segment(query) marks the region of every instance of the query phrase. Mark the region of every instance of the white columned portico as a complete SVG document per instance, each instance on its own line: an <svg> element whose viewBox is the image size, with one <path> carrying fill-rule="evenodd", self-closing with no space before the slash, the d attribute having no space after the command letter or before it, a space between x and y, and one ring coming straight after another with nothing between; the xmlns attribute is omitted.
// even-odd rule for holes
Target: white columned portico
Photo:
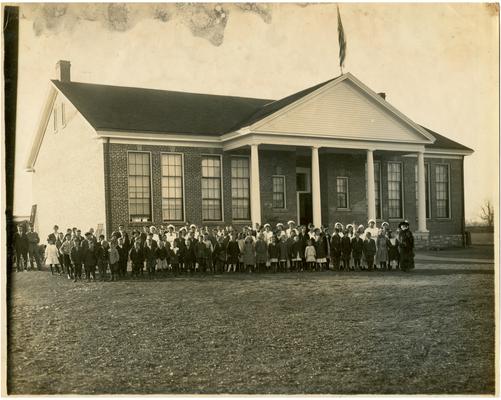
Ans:
<svg viewBox="0 0 501 400"><path fill-rule="evenodd" d="M418 231L423 233L427 232L426 221L426 194L425 173L424 152L421 151L417 153L417 161L418 183L418 207L417 211L418 217Z"/></svg>
<svg viewBox="0 0 501 400"><path fill-rule="evenodd" d="M261 212L260 189L259 164L259 159L258 144L251 144L251 167L250 184L251 212L251 217L252 227L254 228L256 223L261 224Z"/></svg>
<svg viewBox="0 0 501 400"><path fill-rule="evenodd" d="M321 202L320 179L319 156L318 151L319 147L313 146L311 156L311 165L312 183L311 187L312 195L312 207L313 223L315 227L320 227L322 222L321 217Z"/></svg>
<svg viewBox="0 0 501 400"><path fill-rule="evenodd" d="M372 219L376 220L376 214L375 191L375 182L374 169L373 150L368 148L367 153L367 198L368 216L368 220Z"/></svg>

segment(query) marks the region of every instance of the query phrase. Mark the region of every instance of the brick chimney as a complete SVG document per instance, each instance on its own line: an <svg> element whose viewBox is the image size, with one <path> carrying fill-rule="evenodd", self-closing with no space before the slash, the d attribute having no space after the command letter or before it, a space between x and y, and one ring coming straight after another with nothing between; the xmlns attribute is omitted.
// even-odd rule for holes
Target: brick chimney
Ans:
<svg viewBox="0 0 501 400"><path fill-rule="evenodd" d="M63 60L59 60L56 65L56 69L57 77L61 82L70 82L71 80L70 72L71 68L71 64L70 61Z"/></svg>
<svg viewBox="0 0 501 400"><path fill-rule="evenodd" d="M377 94L385 100L386 100L386 94L385 92L381 92Z"/></svg>

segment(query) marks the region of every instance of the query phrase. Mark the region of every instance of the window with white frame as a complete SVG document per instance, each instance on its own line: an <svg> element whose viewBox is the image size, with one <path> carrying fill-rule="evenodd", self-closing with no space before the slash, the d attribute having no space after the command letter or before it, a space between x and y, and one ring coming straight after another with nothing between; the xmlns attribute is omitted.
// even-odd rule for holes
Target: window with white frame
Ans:
<svg viewBox="0 0 501 400"><path fill-rule="evenodd" d="M162 189L162 215L164 221L182 221L184 220L183 173L183 159L182 154L164 153L161 155Z"/></svg>
<svg viewBox="0 0 501 400"><path fill-rule="evenodd" d="M389 218L402 218L402 167L401 163L395 162L388 162L388 208Z"/></svg>
<svg viewBox="0 0 501 400"><path fill-rule="evenodd" d="M347 209L348 207L348 178L346 177L337 177L336 180L337 203L337 208L340 209Z"/></svg>
<svg viewBox="0 0 501 400"><path fill-rule="evenodd" d="M250 190L249 188L250 184L249 159L245 157L236 157L231 159L231 173L232 195L232 215L234 220L250 220Z"/></svg>
<svg viewBox="0 0 501 400"><path fill-rule="evenodd" d="M58 127L57 114L57 108L54 107L53 112L53 131L56 132L57 132Z"/></svg>
<svg viewBox="0 0 501 400"><path fill-rule="evenodd" d="M202 219L205 221L221 221L222 218L221 170L221 160L220 156L202 156Z"/></svg>
<svg viewBox="0 0 501 400"><path fill-rule="evenodd" d="M437 218L449 218L450 213L449 206L449 172L448 165L435 165L435 172L436 210L436 214Z"/></svg>
<svg viewBox="0 0 501 400"><path fill-rule="evenodd" d="M380 219L382 218L381 213L381 165L379 162L375 162L374 165L374 170L375 192L375 197L376 215L376 219Z"/></svg>
<svg viewBox="0 0 501 400"><path fill-rule="evenodd" d="M429 169L428 164L425 164L425 187L426 209L426 218L430 218L430 209L429 188ZM417 212L419 204L418 205L419 200L418 183L418 167L416 163L415 168L415 182L416 204L416 212Z"/></svg>
<svg viewBox="0 0 501 400"><path fill-rule="evenodd" d="M131 222L140 222L151 221L151 174L150 153L142 152L128 152L128 179L129 201L129 214Z"/></svg>
<svg viewBox="0 0 501 400"><path fill-rule="evenodd" d="M66 124L66 120L65 105L63 101L61 104L61 118L62 126L65 126Z"/></svg>
<svg viewBox="0 0 501 400"><path fill-rule="evenodd" d="M273 202L273 208L278 209L285 209L285 176L272 176L273 194L272 198Z"/></svg>

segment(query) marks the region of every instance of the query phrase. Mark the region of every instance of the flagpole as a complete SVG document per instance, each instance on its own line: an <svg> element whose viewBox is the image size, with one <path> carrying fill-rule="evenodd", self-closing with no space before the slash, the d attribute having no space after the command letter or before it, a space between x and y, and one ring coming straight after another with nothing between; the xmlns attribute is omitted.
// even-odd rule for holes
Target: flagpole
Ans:
<svg viewBox="0 0 501 400"><path fill-rule="evenodd" d="M339 6L338 5L336 6L337 10L338 34L339 48L339 63L341 75L343 75L343 66L346 55L346 40L343 27L339 10Z"/></svg>

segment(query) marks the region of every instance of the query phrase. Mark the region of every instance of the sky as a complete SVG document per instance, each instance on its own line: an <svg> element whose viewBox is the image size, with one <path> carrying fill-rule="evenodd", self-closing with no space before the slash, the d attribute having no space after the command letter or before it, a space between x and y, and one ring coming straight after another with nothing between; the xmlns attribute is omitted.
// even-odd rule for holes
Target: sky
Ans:
<svg viewBox="0 0 501 400"><path fill-rule="evenodd" d="M139 4L21 4L14 210L15 215L29 215L31 204L31 175L23 170L51 79L56 78L55 65L59 59L71 60L73 81L206 93L277 99L339 75L336 4L295 3ZM487 200L497 204L499 160L499 81L498 4L461 4L378 4L338 3L347 41L347 52L344 71L350 72L376 92L386 92L388 102L416 122L474 149L475 153L465 160L466 220L478 220L482 204Z"/></svg>

